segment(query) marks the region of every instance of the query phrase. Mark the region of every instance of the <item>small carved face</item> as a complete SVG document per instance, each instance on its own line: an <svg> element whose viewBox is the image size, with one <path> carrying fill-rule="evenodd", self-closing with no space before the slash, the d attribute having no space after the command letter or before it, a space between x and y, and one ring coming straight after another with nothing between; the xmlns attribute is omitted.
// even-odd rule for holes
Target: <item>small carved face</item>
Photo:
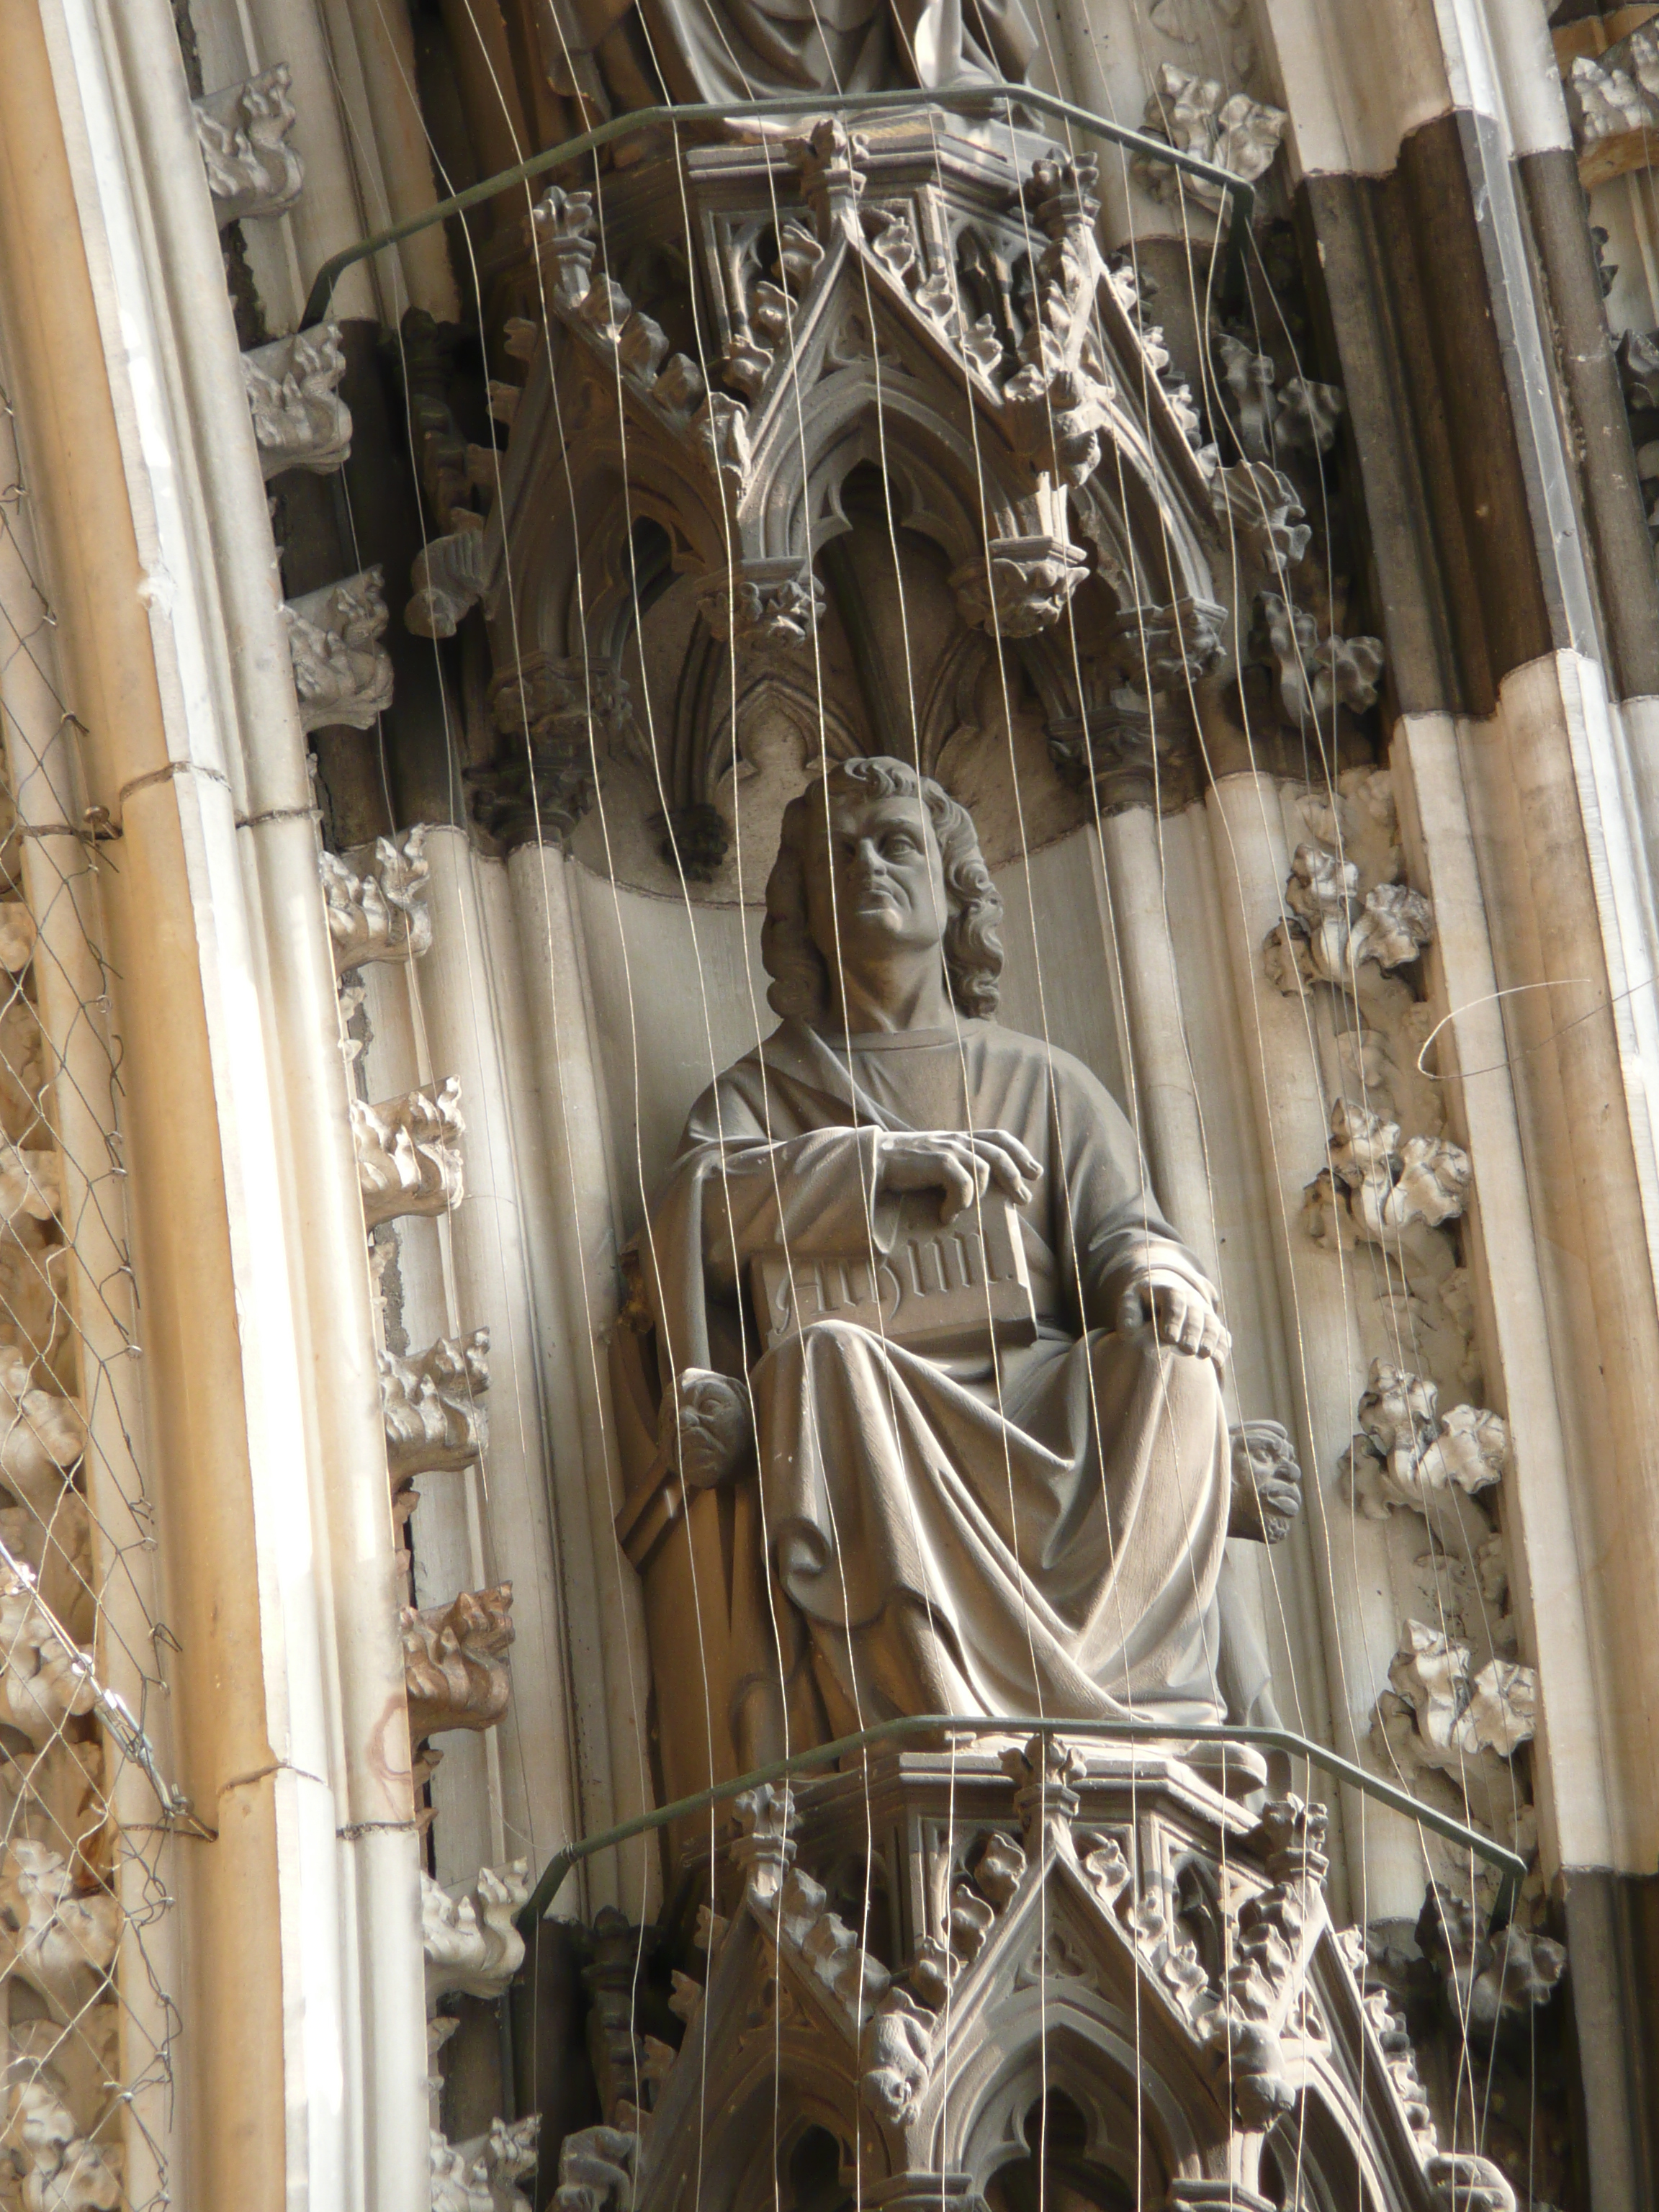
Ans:
<svg viewBox="0 0 1659 2212"><path fill-rule="evenodd" d="M1272 1420L1247 1421L1232 1431L1233 1534L1273 1544L1280 1542L1301 1510L1301 1473L1291 1439L1282 1425Z"/></svg>
<svg viewBox="0 0 1659 2212"><path fill-rule="evenodd" d="M925 804L917 793L872 797L838 793L830 798L827 838L821 819L805 848L805 872L808 932L833 973L841 961L854 964L862 954L887 955L908 946L921 950L940 945L950 914L939 851Z"/></svg>

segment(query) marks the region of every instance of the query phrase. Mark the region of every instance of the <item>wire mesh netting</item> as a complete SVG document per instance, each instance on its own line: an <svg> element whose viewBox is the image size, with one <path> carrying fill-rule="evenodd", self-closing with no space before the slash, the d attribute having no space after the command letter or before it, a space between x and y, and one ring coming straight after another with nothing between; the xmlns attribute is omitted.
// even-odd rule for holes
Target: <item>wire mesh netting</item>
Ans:
<svg viewBox="0 0 1659 2212"><path fill-rule="evenodd" d="M169 1831L186 1814L155 1748L167 1632L153 1597L154 1513L142 1466L137 1297L125 1222L121 1062L100 933L100 877L118 865L118 833L85 799L79 725L65 692L35 529L38 504L21 457L9 382L0 367L0 1972L5 2042L0 2205L97 2207L99 2212L167 2204L174 2008L163 1963Z"/></svg>

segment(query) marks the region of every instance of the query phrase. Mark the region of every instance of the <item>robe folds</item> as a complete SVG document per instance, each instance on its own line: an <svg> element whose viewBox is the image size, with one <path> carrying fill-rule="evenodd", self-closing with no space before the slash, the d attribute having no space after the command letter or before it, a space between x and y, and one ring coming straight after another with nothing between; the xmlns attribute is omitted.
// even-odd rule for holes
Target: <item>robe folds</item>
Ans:
<svg viewBox="0 0 1659 2212"><path fill-rule="evenodd" d="M921 1711L1206 1723L1222 1717L1216 1686L1216 1594L1230 1513L1229 1437L1213 1364L1115 1327L1123 1287L1148 1266L1215 1293L1157 1207L1128 1123L1099 1081L1070 1056L988 1022L966 1019L950 1032L898 1032L833 1042L793 1020L725 1073L696 1104L645 1239L665 1389L688 1367L749 1376L757 1451L737 1525L752 1572L736 1576L732 1632L740 1660L730 1716L739 1751L764 1756L787 1713L793 1741ZM1036 1342L964 1360L932 1360L848 1322L818 1321L765 1352L749 1296L750 1262L781 1245L804 1257L885 1251L895 1231L897 1202L875 1187L881 1133L927 1129L1012 1133L1044 1168L1019 1219L1039 1328Z"/></svg>

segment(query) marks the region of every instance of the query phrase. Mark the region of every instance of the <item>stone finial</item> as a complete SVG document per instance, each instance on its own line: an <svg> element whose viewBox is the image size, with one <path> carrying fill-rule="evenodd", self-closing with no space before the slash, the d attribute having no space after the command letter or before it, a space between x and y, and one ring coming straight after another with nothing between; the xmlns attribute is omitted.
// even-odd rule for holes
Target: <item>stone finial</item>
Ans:
<svg viewBox="0 0 1659 2212"><path fill-rule="evenodd" d="M452 1076L441 1085L374 1103L352 1099L350 1111L366 1226L370 1229L404 1215L439 1216L459 1204L464 1194L463 1160L458 1140L465 1127L459 1109L459 1079Z"/></svg>
<svg viewBox="0 0 1659 2212"><path fill-rule="evenodd" d="M391 659L382 643L387 621L383 570L378 566L283 605L281 611L287 630L301 725L306 731L338 725L368 730L392 702L393 675Z"/></svg>
<svg viewBox="0 0 1659 2212"><path fill-rule="evenodd" d="M319 854L319 867L337 975L370 962L399 962L424 954L432 944L432 922L427 902L431 866L425 856L426 824L416 824L399 840L384 837L376 840L375 867L357 877L335 854Z"/></svg>
<svg viewBox="0 0 1659 2212"><path fill-rule="evenodd" d="M350 412L337 391L346 368L339 325L331 323L298 332L241 355L242 368L264 475L267 481L292 468L320 474L337 471L349 456L352 426Z"/></svg>
<svg viewBox="0 0 1659 2212"><path fill-rule="evenodd" d="M277 64L258 76L192 102L198 139L220 229L239 220L282 214L296 202L304 184L303 167L297 153L285 143L297 114L289 97L292 74L286 64Z"/></svg>

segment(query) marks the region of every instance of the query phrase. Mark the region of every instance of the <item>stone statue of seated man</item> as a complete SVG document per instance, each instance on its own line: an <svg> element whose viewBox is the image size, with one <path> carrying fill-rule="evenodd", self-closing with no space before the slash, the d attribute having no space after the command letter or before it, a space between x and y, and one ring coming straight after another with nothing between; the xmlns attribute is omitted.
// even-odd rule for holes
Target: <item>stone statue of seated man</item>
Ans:
<svg viewBox="0 0 1659 2212"><path fill-rule="evenodd" d="M1235 1486L1219 1373L1231 1347L1212 1285L1159 1211L1125 1115L1097 1079L1068 1054L996 1024L1001 905L965 810L901 761L861 758L838 764L788 808L768 891L763 952L781 1025L697 1101L641 1251L663 1370L665 1447L688 1487L732 1485L732 1540L749 1565L735 1579L729 1617L704 1626L720 1644L739 1764L904 1713L1154 1718L1174 1727L1218 1719L1216 1597Z"/></svg>

